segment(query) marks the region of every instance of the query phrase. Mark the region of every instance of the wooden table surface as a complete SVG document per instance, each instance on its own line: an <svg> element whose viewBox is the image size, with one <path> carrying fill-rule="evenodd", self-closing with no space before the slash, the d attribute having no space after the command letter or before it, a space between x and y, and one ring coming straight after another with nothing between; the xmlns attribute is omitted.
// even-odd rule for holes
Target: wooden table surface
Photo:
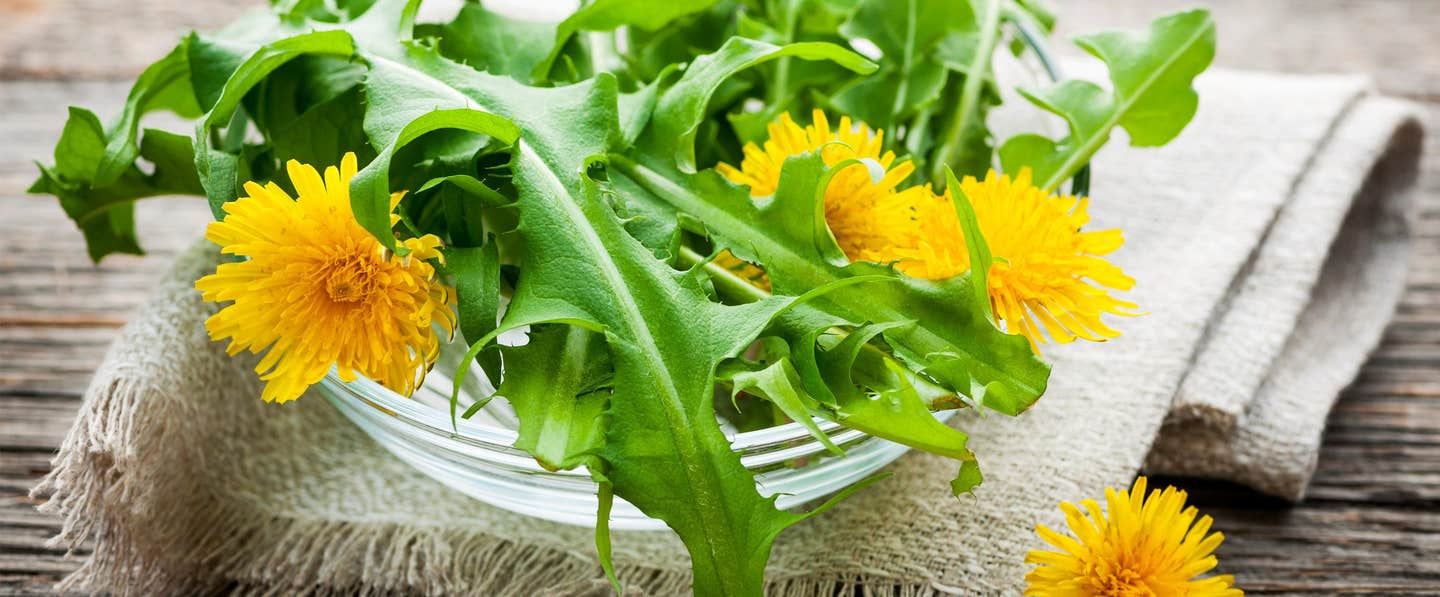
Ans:
<svg viewBox="0 0 1440 597"><path fill-rule="evenodd" d="M1318 470L1307 501L1294 507L1224 483L1166 479L1191 491L1228 537L1219 553L1223 568L1251 593L1290 594L1347 593L1440 595L1440 243L1440 43L1440 0L1229 0L1212 2L1220 32L1218 65L1299 72L1362 72L1374 75L1381 90L1425 103L1429 129L1419 241L1409 289L1383 344L1332 414ZM151 254L144 258L116 256L95 267L86 260L82 239L51 199L23 194L36 172L31 161L48 155L70 103L94 108L104 118L114 114L132 78L147 62L162 56L185 29L218 27L241 11L244 3L223 0L0 0L0 594L41 594L79 563L44 542L57 531L58 519L37 512L26 492L48 469L51 455L71 424L87 381L109 342L167 266L170 257L197 235L209 214L202 201L182 198L149 200L139 207L138 221ZM1151 16L1197 3L1189 0L1061 0L1063 32L1142 24Z"/></svg>

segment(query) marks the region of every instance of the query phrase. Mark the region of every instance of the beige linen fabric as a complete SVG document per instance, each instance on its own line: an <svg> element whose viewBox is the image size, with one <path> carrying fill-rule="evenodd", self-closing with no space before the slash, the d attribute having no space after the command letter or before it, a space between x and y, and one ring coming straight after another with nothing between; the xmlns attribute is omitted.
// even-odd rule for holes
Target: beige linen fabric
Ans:
<svg viewBox="0 0 1440 597"><path fill-rule="evenodd" d="M1403 102L1370 98L1353 107L1312 162L1238 283L1181 387L1172 411L1147 461L1146 469L1156 473L1226 478L1293 501L1301 499L1315 466L1327 414L1342 389L1354 378L1369 352L1377 345L1403 291L1409 253L1408 215L1416 185L1421 133ZM1369 176L1357 176L1352 167L1373 163Z"/></svg>
<svg viewBox="0 0 1440 597"><path fill-rule="evenodd" d="M770 587L773 594L1015 594L1023 583L1025 551L1040 546L1033 526L1063 524L1056 502L1100 495L1105 487L1128 484L1141 467L1179 392L1181 404L1149 462L1153 469L1232 477L1280 494L1299 495L1329 406L1376 342L1403 280L1407 240L1402 216L1417 154L1419 130L1404 105L1367 96L1365 81L1343 77L1298 77L1219 71L1200 78L1202 108L1187 133L1163 150L1134 150L1117 142L1096 160L1092 210L1096 227L1122 227L1129 241L1116 258L1139 282L1132 297L1149 315L1114 322L1126 335L1110 343L1045 348L1056 364L1049 394L1018 418L963 412L954 423L970 432L987 478L974 499L954 499L947 490L954 463L912 452L890 467L895 475L781 535L771 560ZM201 323L215 308L200 302L191 282L215 265L215 248L203 243L188 252L112 348L49 475L35 492L66 519L61 544L94 538L95 552L65 588L141 594L181 594L224 589L281 594L299 590L514 595L603 593L607 590L594 559L590 530L537 521L470 500L397 462L317 396L281 406L261 404L250 358L230 358L206 337ZM621 577L632 592L661 595L684 592L689 578L684 551L669 533L626 532L614 537ZM1186 414L1208 409L1230 416L1209 417ZM1322 267L1329 252L1344 258ZM1346 219L1349 204L1364 206Z"/></svg>

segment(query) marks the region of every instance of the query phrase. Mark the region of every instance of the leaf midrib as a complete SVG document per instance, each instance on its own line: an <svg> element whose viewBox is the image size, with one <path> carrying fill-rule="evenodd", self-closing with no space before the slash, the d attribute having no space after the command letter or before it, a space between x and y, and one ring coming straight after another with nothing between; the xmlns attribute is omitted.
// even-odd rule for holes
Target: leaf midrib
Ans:
<svg viewBox="0 0 1440 597"><path fill-rule="evenodd" d="M560 206L571 226L577 233L593 256L624 315L630 337L626 339L640 349L648 361L654 364L666 393L666 415L672 424L672 429L689 429L688 420L681 407L679 416L673 411L682 404L675 381L655 345L647 323L633 297L629 294L622 274L594 229L574 201L553 201L552 205ZM549 164L534 151L531 144L522 138L517 141L515 150L521 160L528 162L531 169L538 173L537 177L547 188L545 195L556 197L570 197L572 192L556 174ZM394 67L407 70L438 88L453 93L468 101L479 100L421 70L404 63L377 56L368 59L383 61ZM694 460L694 446L683 447L689 450L690 461ZM712 527L707 522L707 536Z"/></svg>
<svg viewBox="0 0 1440 597"><path fill-rule="evenodd" d="M627 289L623 276L593 227L588 225L588 220L575 202L562 200L551 203L559 206L593 255L625 316L625 321L632 337L625 339L641 350L647 360L653 364L652 370L662 378L664 413L670 425L670 435L680 452L689 487L704 486L709 495L724 496L713 475L697 469L694 463L704 462L691 434L675 431L691 429L676 383L651 334L648 324ZM729 557L744 561L743 554L731 543L726 520L715 520L716 508L697 507L712 558L718 563ZM569 197L571 193L540 156L523 139L517 142L517 150L521 159L532 162L531 167L544 174L543 181L557 197ZM717 576L723 584L732 580L722 574ZM724 549L716 550L717 544L723 544ZM713 569L720 570L723 566L715 565Z"/></svg>
<svg viewBox="0 0 1440 597"><path fill-rule="evenodd" d="M891 107L891 115L898 115L903 109L908 91L909 78L914 66L915 40L917 33L917 11L916 0L906 0L907 6L905 39L900 68L902 75L898 84L896 95Z"/></svg>
<svg viewBox="0 0 1440 597"><path fill-rule="evenodd" d="M671 435L682 457L682 469L686 472L688 487L706 487L709 494L719 496L723 494L714 476L696 467L696 462L705 467L708 460L700 457L701 449L692 442L694 436L674 431L691 429L677 385L650 332L648 324L630 294L618 267L576 201L560 200L548 203L560 207L571 228L577 231L587 250L592 254L624 315L630 337L625 339L639 349L659 378L666 394L663 401L665 415L670 424ZM695 507L701 516L701 524L717 570L724 568L719 564L727 559L743 561L743 553L730 541L729 524L721 517L717 520L715 508ZM573 194L552 168L522 136L515 146L516 157L538 173L537 179L546 189L542 196L570 198ZM439 90L454 94L467 103L476 102L481 106L505 103L496 97L475 97L410 64L366 53L366 59L382 61L393 67L407 71ZM719 582L728 583L733 579L717 574ZM476 94L488 95L477 89ZM723 543L723 549L713 549Z"/></svg>
<svg viewBox="0 0 1440 597"><path fill-rule="evenodd" d="M560 453L560 460L549 464L558 467L564 465L564 461L569 454L570 430L566 422L569 421L579 399L578 396L561 396L551 402L547 409L552 415L542 417L540 429L537 431L536 454L543 454L558 449ZM584 354L586 339L583 335L572 334L566 337L563 363L571 366L562 366L554 386L564 388L573 388L583 373ZM555 433L558 428L562 433Z"/></svg>
<svg viewBox="0 0 1440 597"><path fill-rule="evenodd" d="M1092 136L1073 151L1061 165L1041 187L1046 192L1054 191L1067 176L1066 172L1079 166L1081 162L1098 150L1108 140L1109 134L1125 114L1149 89L1161 77L1184 55L1207 34L1215 28L1213 21L1207 20L1206 26L1199 29L1162 63L1160 68L1153 70L1150 75L1144 79L1137 92L1127 97L1116 107L1111 117L1106 120L1097 134ZM1111 90L1118 95L1119 90Z"/></svg>

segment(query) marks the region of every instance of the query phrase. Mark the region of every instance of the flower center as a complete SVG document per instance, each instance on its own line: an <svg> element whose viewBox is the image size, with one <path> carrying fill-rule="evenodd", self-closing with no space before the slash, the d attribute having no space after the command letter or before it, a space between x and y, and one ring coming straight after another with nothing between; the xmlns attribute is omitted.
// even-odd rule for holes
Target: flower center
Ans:
<svg viewBox="0 0 1440 597"><path fill-rule="evenodd" d="M1145 582L1142 575L1132 570L1122 569L1109 574L1102 574L1100 580L1101 587L1097 594L1109 597L1151 597L1155 594Z"/></svg>
<svg viewBox="0 0 1440 597"><path fill-rule="evenodd" d="M329 298L336 303L356 303L366 300L375 288L377 273L373 262L360 255L349 255L330 259L325 266L326 275L325 286Z"/></svg>

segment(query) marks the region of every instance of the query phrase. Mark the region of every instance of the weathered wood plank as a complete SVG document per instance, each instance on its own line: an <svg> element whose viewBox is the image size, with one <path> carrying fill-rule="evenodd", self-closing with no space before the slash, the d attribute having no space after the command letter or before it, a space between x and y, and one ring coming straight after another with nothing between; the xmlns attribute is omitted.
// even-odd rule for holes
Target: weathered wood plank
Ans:
<svg viewBox="0 0 1440 597"><path fill-rule="evenodd" d="M134 0L123 2L104 0L6 0L0 5L0 78L56 79L61 78L121 78L135 75L148 64L163 56L191 29L217 29L247 10L265 4L259 0L190 0L179 2L168 0Z"/></svg>
<svg viewBox="0 0 1440 597"><path fill-rule="evenodd" d="M1421 0L1061 0L1061 37L1116 27L1138 27L1159 14L1198 5L1212 8L1221 32L1217 64L1249 68L1298 72L1366 72L1375 74L1382 90L1419 99L1440 96L1440 38L1431 34L1438 24L1433 2ZM0 79L123 79L137 74L146 65L163 56L189 29L216 29L245 11L264 4L258 0L133 0L127 3L104 0L7 0L0 4Z"/></svg>
<svg viewBox="0 0 1440 597"><path fill-rule="evenodd" d="M52 450L64 439L80 403L76 400L57 400L48 396L30 397L0 395L0 412L7 413L0 421L0 451L19 450ZM88 373L82 370L71 373L84 378Z"/></svg>

